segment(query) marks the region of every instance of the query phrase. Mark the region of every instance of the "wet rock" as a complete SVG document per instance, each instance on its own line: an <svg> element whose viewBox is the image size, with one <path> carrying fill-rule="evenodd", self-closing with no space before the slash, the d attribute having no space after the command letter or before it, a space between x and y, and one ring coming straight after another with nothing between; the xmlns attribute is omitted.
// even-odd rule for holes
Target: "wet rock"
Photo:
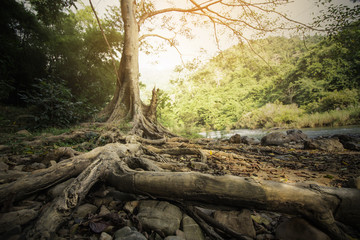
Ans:
<svg viewBox="0 0 360 240"><path fill-rule="evenodd" d="M235 143L236 144L241 143L241 138L240 134L236 134L232 136L231 136L229 140L230 143Z"/></svg>
<svg viewBox="0 0 360 240"><path fill-rule="evenodd" d="M74 215L75 218L83 219L84 218L89 214L93 214L97 211L97 207L94 205L87 203L82 205L81 205L75 210Z"/></svg>
<svg viewBox="0 0 360 240"><path fill-rule="evenodd" d="M139 212L137 216L140 221L145 229L157 229L163 232L167 235L175 235L176 230L180 228L180 224L182 217L182 213L179 208L167 202L161 201L154 201L151 200L147 201L141 201L139 205Z"/></svg>
<svg viewBox="0 0 360 240"><path fill-rule="evenodd" d="M215 211L214 216L215 220L228 227L234 231L237 232L241 234L245 234L253 238L255 238L256 234L252 221L251 214L249 210L245 209L239 212L237 211Z"/></svg>
<svg viewBox="0 0 360 240"><path fill-rule="evenodd" d="M104 232L102 232L100 236L99 240L112 240L113 239L108 233Z"/></svg>
<svg viewBox="0 0 360 240"><path fill-rule="evenodd" d="M199 226L192 218L185 214L184 215L182 221L182 227L185 235L185 239L188 240L201 240L205 239L200 227ZM182 237L181 239L183 239Z"/></svg>
<svg viewBox="0 0 360 240"><path fill-rule="evenodd" d="M321 139L305 141L304 145L304 149L317 149L319 150L332 152L337 151L343 151L344 149L343 145L340 142L337 138L331 138L327 139Z"/></svg>
<svg viewBox="0 0 360 240"><path fill-rule="evenodd" d="M241 137L241 142L248 145L259 145L260 143L261 142L257 139L248 137L249 136L243 136L245 137Z"/></svg>
<svg viewBox="0 0 360 240"><path fill-rule="evenodd" d="M22 209L22 210L5 213L3 213L0 219L0 233L6 232L12 229L18 225L22 225L25 224L34 219L38 216L39 212L33 209Z"/></svg>
<svg viewBox="0 0 360 240"><path fill-rule="evenodd" d="M261 144L267 146L282 146L285 144L290 142L291 141L290 137L281 132L272 132L265 136L261 139Z"/></svg>
<svg viewBox="0 0 360 240"><path fill-rule="evenodd" d="M145 236L136 230L136 228L132 227L130 227L126 226L115 232L114 237L115 240L147 240Z"/></svg>
<svg viewBox="0 0 360 240"><path fill-rule="evenodd" d="M291 142L293 142L297 143L307 141L309 140L308 136L301 131L302 130L294 129L290 129L292 130L287 130L286 133L289 138Z"/></svg>
<svg viewBox="0 0 360 240"><path fill-rule="evenodd" d="M307 221L301 218L293 218L289 220L282 223L277 227L276 232L276 238L280 240L310 240L308 239L315 240L330 240L330 239L327 235L308 223Z"/></svg>
<svg viewBox="0 0 360 240"><path fill-rule="evenodd" d="M191 168L195 170L201 171L202 170L208 170L209 168L207 164L206 163L198 162L194 162L193 160L190 164Z"/></svg>
<svg viewBox="0 0 360 240"><path fill-rule="evenodd" d="M60 194L62 194L64 189L75 179L73 178L72 178L68 179L68 180L53 187L48 191L48 194L53 198L60 196Z"/></svg>

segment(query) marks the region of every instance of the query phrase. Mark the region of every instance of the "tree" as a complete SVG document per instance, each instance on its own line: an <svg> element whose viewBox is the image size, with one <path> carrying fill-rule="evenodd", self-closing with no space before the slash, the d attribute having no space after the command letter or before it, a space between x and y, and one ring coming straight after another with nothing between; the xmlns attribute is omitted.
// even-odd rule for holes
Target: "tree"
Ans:
<svg viewBox="0 0 360 240"><path fill-rule="evenodd" d="M124 120L130 120L133 124L133 128L132 132L142 136L155 137L159 138L163 135L173 135L156 122L156 92L154 89L152 97L151 104L147 106L141 102L139 90L139 71L138 62L139 40L143 40L146 37L159 37L169 42L171 46L175 46L175 40L152 33L139 36L139 32L147 21L163 14L176 13L182 14L184 22L188 16L196 16L198 20L205 21L213 26L214 34L216 42L219 43L218 32L226 30L236 36L240 41L252 44L243 32L249 29L264 33L273 32L280 29L289 28L289 26L285 26L283 21L276 21L281 19L287 21L287 24L306 26L291 19L274 9L278 6L289 2L285 0L277 1L253 2L243 1L225 1L215 0L200 2L191 0L191 6L187 8L180 8L174 7L157 10L154 9L153 4L142 1L137 5L136 1L126 0L121 0L121 14L124 27L124 44L118 74L119 78L113 99L102 112L102 116L109 122L118 122Z"/></svg>

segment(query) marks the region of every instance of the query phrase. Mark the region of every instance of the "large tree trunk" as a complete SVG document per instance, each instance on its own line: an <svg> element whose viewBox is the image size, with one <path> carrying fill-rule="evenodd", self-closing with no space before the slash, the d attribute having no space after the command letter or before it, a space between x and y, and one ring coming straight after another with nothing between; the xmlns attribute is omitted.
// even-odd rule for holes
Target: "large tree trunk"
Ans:
<svg viewBox="0 0 360 240"><path fill-rule="evenodd" d="M102 113L102 117L106 119L110 123L118 123L122 121L131 121L133 125L133 129L132 133L142 136L160 138L165 135L175 136L156 122L156 112L157 92L154 88L151 101L149 106L143 104L140 98L139 81L139 67L138 63L139 45L139 27L135 17L135 1L131 0L121 0L121 11L124 24L124 38L123 51L118 71L119 81L117 83L113 99L111 101L107 106Z"/></svg>

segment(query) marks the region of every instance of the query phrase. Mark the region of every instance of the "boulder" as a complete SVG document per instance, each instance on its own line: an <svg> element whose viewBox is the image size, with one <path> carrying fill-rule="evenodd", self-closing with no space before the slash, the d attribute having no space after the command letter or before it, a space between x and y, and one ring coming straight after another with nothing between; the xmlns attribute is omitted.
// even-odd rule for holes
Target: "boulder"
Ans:
<svg viewBox="0 0 360 240"><path fill-rule="evenodd" d="M324 233L308 223L307 221L301 218L293 218L291 219L286 221L282 223L277 227L276 232L276 239L283 240L310 240L308 239L315 240L330 240L330 238Z"/></svg>
<svg viewBox="0 0 360 240"><path fill-rule="evenodd" d="M291 141L291 138L287 135L281 132L272 132L265 136L261 139L261 144L267 146L283 146Z"/></svg>
<svg viewBox="0 0 360 240"><path fill-rule="evenodd" d="M346 135L336 134L338 135L334 135L333 138L338 138L339 140L342 144L344 148L349 150L356 151L360 151L360 143L359 145L360 139Z"/></svg>
<svg viewBox="0 0 360 240"><path fill-rule="evenodd" d="M235 143L236 144L241 143L241 136L238 134L234 134L236 135L231 136L229 140L230 143Z"/></svg>
<svg viewBox="0 0 360 240"><path fill-rule="evenodd" d="M205 238L199 226L192 218L185 214L184 215L182 221L182 227L185 235L185 239L188 240L204 240Z"/></svg>
<svg viewBox="0 0 360 240"><path fill-rule="evenodd" d="M159 230L163 232L167 235L175 235L176 230L180 228L180 223L182 219L182 213L178 207L164 201L157 201L150 200L146 201L141 201L139 204L139 211L137 216L139 220L145 229L154 230Z"/></svg>
<svg viewBox="0 0 360 240"><path fill-rule="evenodd" d="M301 131L302 130L295 129L291 129L286 131L287 136L289 137L291 142L295 142L297 143L307 141L309 140L308 136Z"/></svg>
<svg viewBox="0 0 360 240"><path fill-rule="evenodd" d="M258 139L247 137L249 136L243 136L245 137L241 137L241 142L248 145L256 145L260 144L260 141Z"/></svg>
<svg viewBox="0 0 360 240"><path fill-rule="evenodd" d="M304 149L316 149L324 151L334 152L335 151L343 151L344 149L343 145L340 143L339 139L335 138L329 138L327 139L321 139L305 141L304 145Z"/></svg>
<svg viewBox="0 0 360 240"><path fill-rule="evenodd" d="M252 238L255 238L256 234L253 224L250 211L246 209L241 210L243 211L215 211L214 216L215 220L234 231L240 233L240 234L244 234Z"/></svg>
<svg viewBox="0 0 360 240"><path fill-rule="evenodd" d="M128 226L124 227L114 233L114 239L117 240L147 240L147 239L144 235L137 231L137 229L133 227L129 227Z"/></svg>

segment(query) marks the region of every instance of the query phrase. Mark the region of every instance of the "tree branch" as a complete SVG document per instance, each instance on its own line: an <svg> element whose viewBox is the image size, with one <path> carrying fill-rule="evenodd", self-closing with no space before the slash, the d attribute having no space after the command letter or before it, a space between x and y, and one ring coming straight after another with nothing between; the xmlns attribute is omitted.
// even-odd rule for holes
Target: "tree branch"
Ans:
<svg viewBox="0 0 360 240"><path fill-rule="evenodd" d="M178 48L176 46L173 40L174 39L170 39L157 34L145 34L140 37L139 36L139 41L141 41L147 37L156 37L167 41L168 43L169 41L170 46L175 48L179 55L183 65L185 65L184 61L183 60L182 55Z"/></svg>
<svg viewBox="0 0 360 240"><path fill-rule="evenodd" d="M89 0L90 5L95 16L99 27L103 36L104 39L108 47L110 55L111 56L113 65L117 80L117 82L120 86L120 78L119 74L117 70L116 61L113 56L111 47L108 41L103 29L100 21L91 0Z"/></svg>

